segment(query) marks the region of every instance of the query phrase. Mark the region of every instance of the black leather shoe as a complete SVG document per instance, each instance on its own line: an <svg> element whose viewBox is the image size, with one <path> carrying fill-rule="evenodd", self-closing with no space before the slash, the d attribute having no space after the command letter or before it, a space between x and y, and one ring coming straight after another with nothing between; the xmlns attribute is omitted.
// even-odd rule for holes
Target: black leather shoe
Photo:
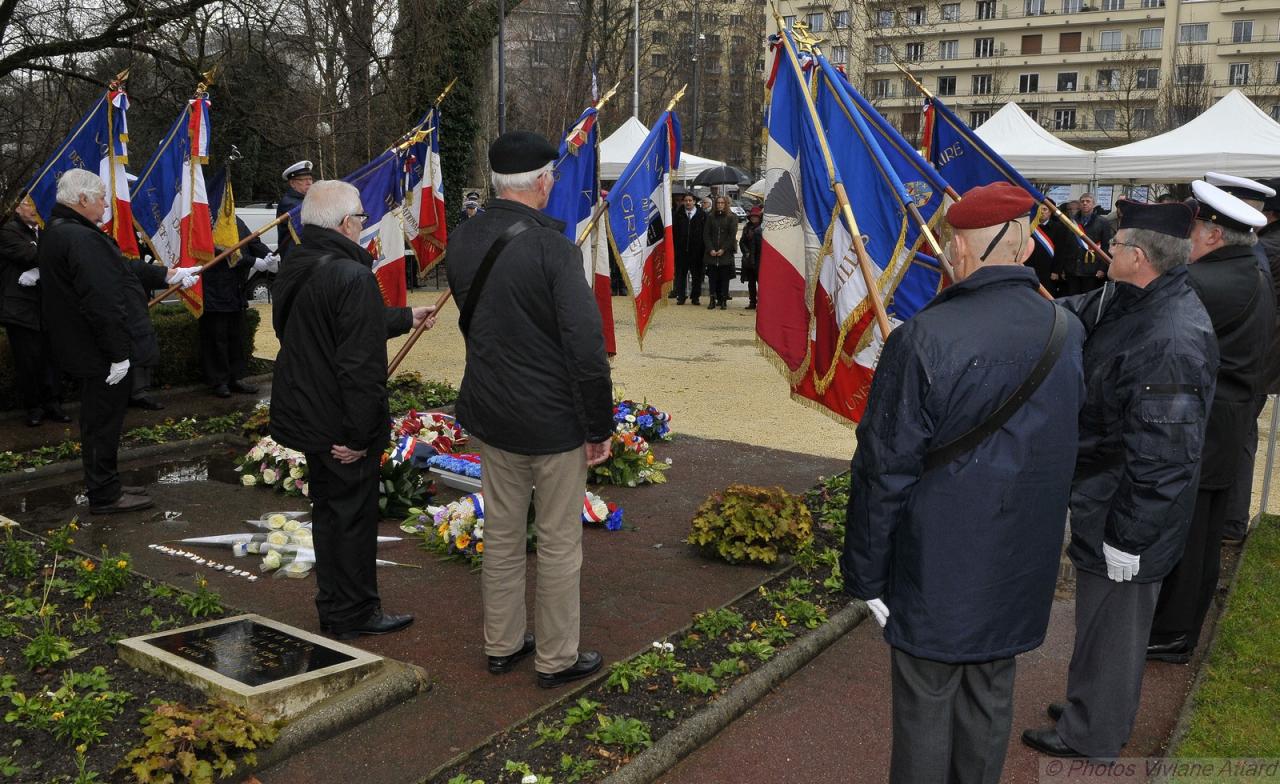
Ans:
<svg viewBox="0 0 1280 784"><path fill-rule="evenodd" d="M746 310L756 310L757 306L756 307L756 303L752 302L746 307Z"/></svg>
<svg viewBox="0 0 1280 784"><path fill-rule="evenodd" d="M600 653L596 651L584 651L579 653L577 660L573 665L559 672L551 674L537 672L537 681L539 686L543 688L556 688L573 681L587 677L598 671L602 667L603 659Z"/></svg>
<svg viewBox="0 0 1280 784"><path fill-rule="evenodd" d="M691 300L692 305L696 306L700 305L700 302L698 297L693 297Z"/></svg>
<svg viewBox="0 0 1280 784"><path fill-rule="evenodd" d="M536 647L535 638L532 633L525 633L522 647L517 651L511 654L503 656L488 656L488 671L494 674L501 674L511 671L517 663L535 651Z"/></svg>
<svg viewBox="0 0 1280 784"><path fill-rule="evenodd" d="M62 423L68 423L72 421L72 417L67 414L57 402L45 405L43 412L45 418Z"/></svg>
<svg viewBox="0 0 1280 784"><path fill-rule="evenodd" d="M122 493L124 494L136 496L149 496L148 488L145 486L122 486Z"/></svg>
<svg viewBox="0 0 1280 784"><path fill-rule="evenodd" d="M29 427L37 427L41 425L44 419L43 412L39 409L31 409L27 412L26 423Z"/></svg>
<svg viewBox="0 0 1280 784"><path fill-rule="evenodd" d="M678 298L676 304L679 305L684 305L686 301L686 299L682 297Z"/></svg>
<svg viewBox="0 0 1280 784"><path fill-rule="evenodd" d="M1046 711L1047 715L1055 722L1059 720L1065 711L1067 704L1055 702L1048 705Z"/></svg>
<svg viewBox="0 0 1280 784"><path fill-rule="evenodd" d="M1069 747L1062 739L1055 728L1043 728L1045 729L1025 730L1021 737L1023 743L1029 747L1041 753L1055 757L1082 758L1086 756Z"/></svg>
<svg viewBox="0 0 1280 784"><path fill-rule="evenodd" d="M722 301L719 305L719 309L722 310L726 310L727 306L726 302Z"/></svg>
<svg viewBox="0 0 1280 784"><path fill-rule="evenodd" d="M333 631L334 636L340 640L346 640L353 639L361 635L376 635L392 633L400 630L413 623L414 617L409 614L400 615L386 614L379 610L363 623L356 627L341 631Z"/></svg>
<svg viewBox="0 0 1280 784"><path fill-rule="evenodd" d="M237 380L227 385L230 391L243 394L255 394L259 391L257 386Z"/></svg>
<svg viewBox="0 0 1280 784"><path fill-rule="evenodd" d="M707 307L708 310L714 310L717 306L716 302L713 299Z"/></svg>
<svg viewBox="0 0 1280 784"><path fill-rule="evenodd" d="M128 406L151 411L156 411L163 410L166 406L148 397L129 398Z"/></svg>
<svg viewBox="0 0 1280 784"><path fill-rule="evenodd" d="M1186 635L1180 635L1169 642L1156 644L1149 644L1146 653L1146 658L1149 660L1180 664L1188 663L1194 650L1188 643Z"/></svg>
<svg viewBox="0 0 1280 784"><path fill-rule="evenodd" d="M153 506L153 502L150 498L123 493L116 501L107 505L90 507L91 514L109 514L131 512L146 509Z"/></svg>
<svg viewBox="0 0 1280 784"><path fill-rule="evenodd" d="M212 394L219 398L231 398L231 392L227 384L220 384L212 388Z"/></svg>

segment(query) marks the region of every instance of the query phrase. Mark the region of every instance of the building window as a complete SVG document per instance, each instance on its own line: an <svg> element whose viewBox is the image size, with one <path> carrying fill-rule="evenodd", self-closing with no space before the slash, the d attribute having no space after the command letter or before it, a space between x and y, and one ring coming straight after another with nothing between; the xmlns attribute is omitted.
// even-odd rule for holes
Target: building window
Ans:
<svg viewBox="0 0 1280 784"><path fill-rule="evenodd" d="M1039 120L1038 114L1039 110L1038 108L1032 108L1024 110L1028 117L1034 121L1038 122Z"/></svg>
<svg viewBox="0 0 1280 784"><path fill-rule="evenodd" d="M946 60L958 59L958 40L945 40L939 42L939 59Z"/></svg>
<svg viewBox="0 0 1280 784"><path fill-rule="evenodd" d="M992 93L992 75L988 74L981 74L972 76L972 87L971 94L978 95L986 95Z"/></svg>
<svg viewBox="0 0 1280 784"><path fill-rule="evenodd" d="M1280 60L1276 64L1276 75L1275 80L1277 84L1280 84Z"/></svg>
<svg viewBox="0 0 1280 784"><path fill-rule="evenodd" d="M1141 0L1141 7L1149 9L1154 8L1164 8L1166 4L1166 0Z"/></svg>
<svg viewBox="0 0 1280 784"><path fill-rule="evenodd" d="M915 26L926 24L926 11L924 6L913 6L908 8L906 14L907 24Z"/></svg>
<svg viewBox="0 0 1280 784"><path fill-rule="evenodd" d="M1121 49L1123 44L1122 33L1117 30L1105 30L1100 32L1099 37L1099 48L1103 51L1117 51Z"/></svg>
<svg viewBox="0 0 1280 784"><path fill-rule="evenodd" d="M893 62L893 50L891 46L887 45L876 45L874 49L874 62L878 64L886 64Z"/></svg>
<svg viewBox="0 0 1280 784"><path fill-rule="evenodd" d="M654 14L653 18L656 20L664 20L664 9L655 9L653 13Z"/></svg>
<svg viewBox="0 0 1280 784"><path fill-rule="evenodd" d="M940 11L941 21L958 21L960 18L960 3L942 3Z"/></svg>
<svg viewBox="0 0 1280 784"><path fill-rule="evenodd" d="M1150 108L1139 108L1132 111L1132 124L1134 129L1149 130L1154 128L1155 123L1154 110Z"/></svg>
<svg viewBox="0 0 1280 784"><path fill-rule="evenodd" d="M1205 74L1205 67L1202 63L1192 65L1181 65L1177 66L1175 74L1175 82L1178 84L1198 84L1203 83Z"/></svg>
<svg viewBox="0 0 1280 784"><path fill-rule="evenodd" d="M1154 89L1158 87L1159 83L1159 68L1141 68L1136 70L1136 85L1138 89Z"/></svg>
<svg viewBox="0 0 1280 784"><path fill-rule="evenodd" d="M1102 0L1102 10L1107 11L1118 11L1124 9L1125 0Z"/></svg>
<svg viewBox="0 0 1280 784"><path fill-rule="evenodd" d="M1054 109L1054 130L1072 130L1076 128L1076 110L1073 108Z"/></svg>
<svg viewBox="0 0 1280 784"><path fill-rule="evenodd" d="M1105 109L1094 111L1094 125L1097 130L1114 130L1116 126L1116 113L1114 109Z"/></svg>
<svg viewBox="0 0 1280 784"><path fill-rule="evenodd" d="M978 0L976 7L976 18L979 20L986 20L995 19L996 4L996 0Z"/></svg>
<svg viewBox="0 0 1280 784"><path fill-rule="evenodd" d="M1162 38L1163 28L1155 27L1157 28L1145 28L1140 30L1139 39L1140 48L1145 49L1159 49L1162 45Z"/></svg>
<svg viewBox="0 0 1280 784"><path fill-rule="evenodd" d="M1033 73L1029 74L1019 74L1019 93L1033 93L1038 92L1038 74Z"/></svg>
<svg viewBox="0 0 1280 784"><path fill-rule="evenodd" d="M893 26L894 22L894 15L892 11L883 9L876 12L876 27L881 28L888 28Z"/></svg>
<svg viewBox="0 0 1280 784"><path fill-rule="evenodd" d="M831 62L838 65L845 65L848 61L848 47L842 45L832 47Z"/></svg>
<svg viewBox="0 0 1280 784"><path fill-rule="evenodd" d="M1179 28L1179 43L1199 43L1208 41L1208 23L1197 23L1195 24L1182 24Z"/></svg>
<svg viewBox="0 0 1280 784"><path fill-rule="evenodd" d="M847 10L833 12L833 24L835 29L849 29L850 12Z"/></svg>
<svg viewBox="0 0 1280 784"><path fill-rule="evenodd" d="M824 30L825 26L825 15L821 12L807 14L806 21L810 31L815 32L820 32Z"/></svg>
<svg viewBox="0 0 1280 784"><path fill-rule="evenodd" d="M1036 16L1045 14L1045 0L1024 0L1024 15L1029 16Z"/></svg>
<svg viewBox="0 0 1280 784"><path fill-rule="evenodd" d="M667 40L667 33L664 31L654 31L652 34L652 43L659 45L666 44Z"/></svg>
<svg viewBox="0 0 1280 784"><path fill-rule="evenodd" d="M1073 32L1069 33L1060 33L1059 38L1059 51L1065 53L1075 53L1081 51L1081 39L1082 37L1080 32Z"/></svg>
<svg viewBox="0 0 1280 784"><path fill-rule="evenodd" d="M994 56L994 38L976 38L974 42L974 58L980 58Z"/></svg>
<svg viewBox="0 0 1280 784"><path fill-rule="evenodd" d="M1062 13L1076 13L1082 11L1082 0L1062 0Z"/></svg>
<svg viewBox="0 0 1280 784"><path fill-rule="evenodd" d="M1119 73L1117 69L1098 69L1096 79L1096 85L1098 90L1113 90L1119 88Z"/></svg>
<svg viewBox="0 0 1280 784"><path fill-rule="evenodd" d="M1280 121L1280 104L1273 104L1270 109L1270 116L1275 120Z"/></svg>
<svg viewBox="0 0 1280 784"><path fill-rule="evenodd" d="M1062 72L1057 74L1057 90L1060 92L1073 91L1077 91L1078 75L1076 72Z"/></svg>
<svg viewBox="0 0 1280 784"><path fill-rule="evenodd" d="M1235 86L1247 85L1249 82L1249 63L1232 63L1229 67L1229 84Z"/></svg>
<svg viewBox="0 0 1280 784"><path fill-rule="evenodd" d="M797 18L795 15L787 15L783 17L784 28L793 29ZM681 21L688 21L689 16L689 12L682 11L677 14Z"/></svg>
<svg viewBox="0 0 1280 784"><path fill-rule="evenodd" d="M914 138L920 131L920 122L921 116L919 111L909 111L902 114L899 128L904 135L910 138Z"/></svg>
<svg viewBox="0 0 1280 784"><path fill-rule="evenodd" d="M969 126L972 128L976 128L984 123L990 118L991 112L984 110L978 111L971 111L969 118Z"/></svg>
<svg viewBox="0 0 1280 784"><path fill-rule="evenodd" d="M956 83L957 81L955 76L941 76L937 78L937 94L941 96L952 96L956 95Z"/></svg>
<svg viewBox="0 0 1280 784"><path fill-rule="evenodd" d="M661 53L653 53L651 56L651 65L656 68L664 68L667 63L667 58L665 54Z"/></svg>
<svg viewBox="0 0 1280 784"><path fill-rule="evenodd" d="M891 80L887 79L877 79L872 81L872 90L874 97L880 99L891 97Z"/></svg>
<svg viewBox="0 0 1280 784"><path fill-rule="evenodd" d="M905 48L905 60L913 62L923 61L924 57L924 48L925 46L923 42L908 42Z"/></svg>
<svg viewBox="0 0 1280 784"><path fill-rule="evenodd" d="M1233 22L1232 33L1232 43L1247 43L1252 41L1253 24L1253 20L1242 20Z"/></svg>
<svg viewBox="0 0 1280 784"><path fill-rule="evenodd" d="M1042 50L1042 34L1034 34L1032 35L1023 35L1021 38L1021 53L1025 55L1032 54L1040 54Z"/></svg>
<svg viewBox="0 0 1280 784"><path fill-rule="evenodd" d="M729 21L730 25L736 28L737 27L745 24L745 17L740 14L730 14Z"/></svg>

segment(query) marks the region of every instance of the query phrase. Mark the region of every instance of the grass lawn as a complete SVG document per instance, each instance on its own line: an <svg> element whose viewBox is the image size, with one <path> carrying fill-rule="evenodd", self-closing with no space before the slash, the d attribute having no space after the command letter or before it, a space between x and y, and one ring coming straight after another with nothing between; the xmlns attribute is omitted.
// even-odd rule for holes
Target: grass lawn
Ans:
<svg viewBox="0 0 1280 784"><path fill-rule="evenodd" d="M1268 516L1262 520L1248 540L1236 583L1221 620L1215 644L1201 686L1195 695L1189 727L1173 755L1179 757L1280 757L1280 517Z"/></svg>

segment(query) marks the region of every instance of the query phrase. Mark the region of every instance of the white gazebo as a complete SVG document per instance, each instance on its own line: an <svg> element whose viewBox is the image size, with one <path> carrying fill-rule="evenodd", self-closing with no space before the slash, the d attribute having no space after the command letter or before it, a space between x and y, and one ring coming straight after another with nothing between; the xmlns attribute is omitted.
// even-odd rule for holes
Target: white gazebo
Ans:
<svg viewBox="0 0 1280 784"><path fill-rule="evenodd" d="M616 130L600 143L600 178L604 181L612 181L617 179L646 139L650 129L634 117L630 117ZM700 157L684 151L681 156L681 164L675 175L675 179L690 180L703 171L723 164L723 162Z"/></svg>
<svg viewBox="0 0 1280 784"><path fill-rule="evenodd" d="M1056 183L1090 182L1093 174L1094 153L1074 146L1054 136L1023 111L1015 102L1009 102L975 130L976 134L1028 180Z"/></svg>

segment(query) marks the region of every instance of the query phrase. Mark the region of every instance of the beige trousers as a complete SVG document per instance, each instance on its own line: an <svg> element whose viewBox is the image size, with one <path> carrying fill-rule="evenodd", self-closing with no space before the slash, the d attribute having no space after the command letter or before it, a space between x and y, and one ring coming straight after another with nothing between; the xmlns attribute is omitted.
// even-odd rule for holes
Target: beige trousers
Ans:
<svg viewBox="0 0 1280 784"><path fill-rule="evenodd" d="M521 649L526 628L526 530L530 498L535 506L537 541L537 581L535 599L536 671L555 674L577 661L580 627L581 513L587 473L584 447L552 455L523 455L480 444L483 463L482 482L485 509L482 578L486 655L507 656Z"/></svg>

